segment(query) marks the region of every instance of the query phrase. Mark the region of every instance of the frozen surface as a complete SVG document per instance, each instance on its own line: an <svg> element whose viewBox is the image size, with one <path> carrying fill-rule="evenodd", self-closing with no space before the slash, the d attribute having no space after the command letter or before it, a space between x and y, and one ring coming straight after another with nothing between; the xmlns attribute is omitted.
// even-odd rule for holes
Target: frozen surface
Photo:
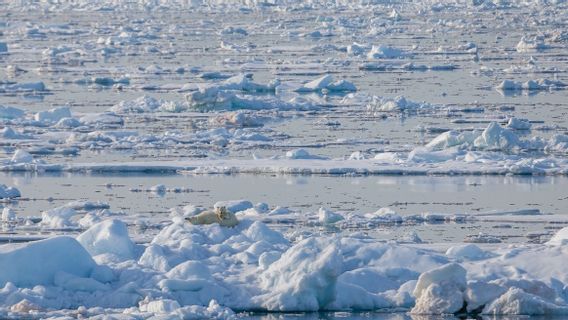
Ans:
<svg viewBox="0 0 568 320"><path fill-rule="evenodd" d="M567 253L564 243L554 244L502 246L496 245L456 249L451 246L444 255L445 246L435 245L405 244L393 241L378 241L362 235L303 237L292 232L285 235L271 229L261 222L244 219L234 228L221 227L217 224L193 226L179 216L174 216L170 224L139 250L134 250L129 236L119 222L112 220L95 225L76 238L59 237L23 244L7 244L0 247L0 262L7 266L0 279L4 287L0 292L3 298L0 312L22 312L33 309L38 315L51 313L50 308L75 309L84 305L86 314L96 314L100 308L124 309L123 313L140 316L146 313L174 316L183 311L219 312L218 316L229 317L233 315L232 310L297 311L384 310L408 310L413 314L451 314L461 312L502 315L563 315L568 310L563 289L568 279L563 269ZM540 259L548 261L543 267ZM108 246L111 240L117 246Z"/></svg>
<svg viewBox="0 0 568 320"><path fill-rule="evenodd" d="M0 263L0 316L12 318L114 317L119 318L235 318L240 311L258 311L250 317L287 318L270 312L323 312L322 317L392 317L357 311L396 312L395 318L425 319L438 314L563 316L568 313L565 270L567 233L568 118L566 114L568 10L566 1L295 1L170 0L156 1L22 1L5 1L0 12L0 197L2 203ZM189 225L184 219L217 207L227 207L241 222L234 228ZM318 313L301 315L318 318Z"/></svg>

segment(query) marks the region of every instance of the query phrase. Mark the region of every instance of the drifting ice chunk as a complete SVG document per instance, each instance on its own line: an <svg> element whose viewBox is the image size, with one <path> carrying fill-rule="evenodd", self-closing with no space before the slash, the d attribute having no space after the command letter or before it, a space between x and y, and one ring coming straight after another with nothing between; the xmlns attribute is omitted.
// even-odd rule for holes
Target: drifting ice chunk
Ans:
<svg viewBox="0 0 568 320"><path fill-rule="evenodd" d="M522 89L522 85L520 82L516 82L511 80L504 80L495 88L506 91L511 91L520 90Z"/></svg>
<svg viewBox="0 0 568 320"><path fill-rule="evenodd" d="M33 82L31 83L25 83L7 84L3 84L5 85L0 84L0 92L29 92L42 91L46 91L45 83L41 82Z"/></svg>
<svg viewBox="0 0 568 320"><path fill-rule="evenodd" d="M286 207L276 206L278 207L276 207L267 214L269 215L282 215L291 213L291 210Z"/></svg>
<svg viewBox="0 0 568 320"><path fill-rule="evenodd" d="M310 154L307 150L303 149L294 149L296 150L287 151L286 154L286 158L291 159L327 159L327 158Z"/></svg>
<svg viewBox="0 0 568 320"><path fill-rule="evenodd" d="M326 75L322 77L307 83L294 91L299 92L320 92L326 90L332 92L349 92L356 91L356 87L350 82L343 80L335 81L331 75Z"/></svg>
<svg viewBox="0 0 568 320"><path fill-rule="evenodd" d="M222 84L217 87L220 90L231 90L247 92L273 92L277 89L275 88L281 83L277 80L275 80L266 85L260 84L254 82L248 77L244 74L240 74L225 80Z"/></svg>
<svg viewBox="0 0 568 320"><path fill-rule="evenodd" d="M71 112L69 107L58 107L60 108L55 108L45 111L41 111L35 114L34 119L37 121L49 123L53 123L54 124L64 118L70 118L72 117Z"/></svg>
<svg viewBox="0 0 568 320"><path fill-rule="evenodd" d="M379 59L386 58L388 59L399 58L403 57L407 55L403 50L397 48L381 45L377 46L372 46L372 47L371 51L367 54L368 59Z"/></svg>
<svg viewBox="0 0 568 320"><path fill-rule="evenodd" d="M522 37L516 47L517 52L523 53L524 52L537 52L543 50L547 48L542 37L536 37L532 38Z"/></svg>
<svg viewBox="0 0 568 320"><path fill-rule="evenodd" d="M220 126L227 127L260 127L264 125L264 119L261 117L241 111L232 112L224 113L214 118L210 119L210 123Z"/></svg>
<svg viewBox="0 0 568 320"><path fill-rule="evenodd" d="M370 48L366 45L362 45L357 43L353 43L353 44L348 46L347 49L347 53L351 55L358 56L362 55Z"/></svg>
<svg viewBox="0 0 568 320"><path fill-rule="evenodd" d="M527 120L515 118L510 118L508 122L507 127L508 128L516 130L530 130L531 126L532 126L530 122Z"/></svg>
<svg viewBox="0 0 568 320"><path fill-rule="evenodd" d="M469 132L459 132L452 130L440 134L436 137L425 146L429 149L438 150L445 149L464 144L471 144L481 134L477 131Z"/></svg>
<svg viewBox="0 0 568 320"><path fill-rule="evenodd" d="M502 242L500 238L480 232L479 234L468 235L464 238L464 242L475 243L498 243Z"/></svg>
<svg viewBox="0 0 568 320"><path fill-rule="evenodd" d="M165 194L167 190L166 186L163 184L158 184L153 186L149 189L151 193L152 192L157 194L160 195L161 195Z"/></svg>
<svg viewBox="0 0 568 320"><path fill-rule="evenodd" d="M23 117L25 113L23 110L17 108L5 106L0 105L0 119L14 119Z"/></svg>
<svg viewBox="0 0 568 320"><path fill-rule="evenodd" d="M333 224L344 219L342 215L335 213L322 207L323 208L320 208L318 212L318 216L320 223L325 224Z"/></svg>
<svg viewBox="0 0 568 320"><path fill-rule="evenodd" d="M373 97L373 101L367 105L367 109L372 112L376 111L387 112L405 112L403 111L411 112L415 112L420 110L424 110L433 109L439 108L439 106L427 103L415 102L407 99L401 96L398 96L394 98L385 98Z"/></svg>
<svg viewBox="0 0 568 320"><path fill-rule="evenodd" d="M509 80L505 80L500 83L496 88L496 89L504 91L516 91L525 90L529 91L546 90L555 90L564 88L567 86L564 82L556 80L539 79L537 80L529 80L523 83L515 81Z"/></svg>
<svg viewBox="0 0 568 320"><path fill-rule="evenodd" d="M520 142L518 136L510 130L502 128L498 123L492 122L482 133L474 142L474 145L479 148L496 149L511 149L520 146Z"/></svg>
<svg viewBox="0 0 568 320"><path fill-rule="evenodd" d="M6 207L4 209L3 207L1 218L2 221L7 222L16 220L16 215L15 211L10 208Z"/></svg>
<svg viewBox="0 0 568 320"><path fill-rule="evenodd" d="M110 111L114 112L123 113L137 113L152 112L158 109L162 105L162 101L149 96L144 95L144 96L138 98L134 100L126 101L122 101L110 108Z"/></svg>
<svg viewBox="0 0 568 320"><path fill-rule="evenodd" d="M63 206L46 211L42 212L42 219L41 224L46 227L54 229L57 229L71 227L75 225L71 220L72 217L77 214L76 210Z"/></svg>
<svg viewBox="0 0 568 320"><path fill-rule="evenodd" d="M116 125L120 126L123 125L124 121L121 117L112 112L106 112L104 113L88 114L80 118L79 122L85 125Z"/></svg>
<svg viewBox="0 0 568 320"><path fill-rule="evenodd" d="M368 214L366 216L375 221L383 223L401 223L403 222L403 218L393 210L388 207L384 207L379 209L376 212Z"/></svg>
<svg viewBox="0 0 568 320"><path fill-rule="evenodd" d="M0 184L0 199L7 199L14 198L22 196L21 195L20 191L16 188L14 187L9 187L3 184Z"/></svg>
<svg viewBox="0 0 568 320"><path fill-rule="evenodd" d="M55 126L55 127L60 128L75 128L80 126L81 124L82 123L78 120L74 118L63 118L57 122Z"/></svg>

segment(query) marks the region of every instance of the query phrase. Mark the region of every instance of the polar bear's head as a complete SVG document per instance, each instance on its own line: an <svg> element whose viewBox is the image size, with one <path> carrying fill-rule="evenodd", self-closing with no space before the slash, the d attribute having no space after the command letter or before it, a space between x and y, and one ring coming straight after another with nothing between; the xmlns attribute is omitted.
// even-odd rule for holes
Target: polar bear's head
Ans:
<svg viewBox="0 0 568 320"><path fill-rule="evenodd" d="M215 212L220 220L224 220L228 218L229 217L229 213L225 206L221 206L216 208Z"/></svg>

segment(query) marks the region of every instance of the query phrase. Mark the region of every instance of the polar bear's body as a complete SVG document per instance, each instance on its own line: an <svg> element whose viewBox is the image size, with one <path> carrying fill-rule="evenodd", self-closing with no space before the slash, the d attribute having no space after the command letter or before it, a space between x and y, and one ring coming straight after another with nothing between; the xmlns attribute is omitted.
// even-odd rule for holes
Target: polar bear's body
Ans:
<svg viewBox="0 0 568 320"><path fill-rule="evenodd" d="M196 225L207 224L211 224L219 222L219 218L217 214L213 211L207 211L201 212L201 213L195 216L188 218L188 221L192 224Z"/></svg>
<svg viewBox="0 0 568 320"><path fill-rule="evenodd" d="M220 207L215 209L215 211L206 211L201 213L197 215L186 219L192 224L197 225L208 224L219 223L220 226L229 227L234 227L239 223L235 215L224 207Z"/></svg>

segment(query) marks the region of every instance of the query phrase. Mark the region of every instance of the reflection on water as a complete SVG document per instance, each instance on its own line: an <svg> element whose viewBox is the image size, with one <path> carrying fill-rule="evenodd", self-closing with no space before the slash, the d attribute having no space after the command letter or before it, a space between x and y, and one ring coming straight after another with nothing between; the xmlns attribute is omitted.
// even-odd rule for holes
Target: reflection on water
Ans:
<svg viewBox="0 0 568 320"><path fill-rule="evenodd" d="M60 206L75 200L103 201L110 204L111 210L125 212L124 218L132 222L141 221L165 223L170 220L170 208L192 205L210 207L219 200L247 199L254 203L265 202L272 209L278 206L287 207L298 214L298 220L277 223L276 227L283 229L301 226L310 228L319 227L306 219L323 207L346 214L374 212L383 207L389 207L404 216L426 213L469 214L492 211L511 211L525 209L535 209L544 214L554 214L561 218L568 214L567 200L568 177L523 176L382 176L347 177L331 176L229 175L173 175L137 174L92 175L61 173L38 174L33 173L2 173L0 177L0 183L17 187L22 192L22 199L8 203L20 217L39 217L42 211ZM466 235L476 235L481 232L496 236L507 242L541 242L564 224L552 224L544 220L540 223L515 221L505 221L492 217L491 221L431 221L427 223L407 223L391 225L370 225L358 231L364 231L377 238L386 240L404 238L405 234L416 232L423 241L444 242L463 241ZM184 190L179 192L151 192L151 187L161 183L168 189ZM338 232L338 230L326 228L320 232Z"/></svg>

